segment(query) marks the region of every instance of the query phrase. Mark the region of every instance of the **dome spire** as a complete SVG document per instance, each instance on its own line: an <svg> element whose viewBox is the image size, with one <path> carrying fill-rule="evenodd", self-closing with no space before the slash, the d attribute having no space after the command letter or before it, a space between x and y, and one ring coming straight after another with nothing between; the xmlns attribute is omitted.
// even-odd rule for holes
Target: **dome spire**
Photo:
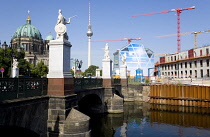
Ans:
<svg viewBox="0 0 210 137"><path fill-rule="evenodd" d="M30 11L28 9L28 18L26 19L26 23L29 24L31 24Z"/></svg>

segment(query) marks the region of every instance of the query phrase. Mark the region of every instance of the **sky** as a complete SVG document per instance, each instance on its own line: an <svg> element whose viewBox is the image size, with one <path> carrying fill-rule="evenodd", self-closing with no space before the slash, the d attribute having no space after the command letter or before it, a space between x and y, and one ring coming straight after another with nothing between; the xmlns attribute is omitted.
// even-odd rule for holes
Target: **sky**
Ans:
<svg viewBox="0 0 210 137"><path fill-rule="evenodd" d="M91 22L93 35L91 40L108 40L126 38L141 38L141 40L133 40L132 43L142 44L146 48L151 49L155 54L162 53L172 53L177 52L177 36L157 38L155 37L158 36L173 34L177 34L177 17L176 12L165 13L161 14L133 17L131 16L135 15L148 13L179 8L188 8L193 6L197 7L192 10L183 11L181 14L181 33L195 31L199 31L210 30L210 0L90 0L91 4ZM58 10L61 9L64 17L68 18L77 15L76 17L71 19L71 23L67 25L67 34L72 45L71 52L71 58L75 58L83 61L82 70L87 69L87 60L88 50L87 35L86 35L88 23L88 4L89 0L11 0L1 0L0 17L1 17L0 26L0 39L2 43L6 41L9 45L11 37L19 26L25 25L28 14L28 10L30 10L31 24L37 28L41 33L44 40L48 34L52 34L55 38L56 34L54 28L57 21ZM91 42L92 64L97 66L101 69L104 53L103 49L107 42L109 46L110 56L113 60L113 54L117 49L121 49L128 44L127 41L106 41L102 42ZM181 36L181 51L190 50L194 45L194 36L191 34ZM197 39L199 47L210 44L210 33L199 33Z"/></svg>

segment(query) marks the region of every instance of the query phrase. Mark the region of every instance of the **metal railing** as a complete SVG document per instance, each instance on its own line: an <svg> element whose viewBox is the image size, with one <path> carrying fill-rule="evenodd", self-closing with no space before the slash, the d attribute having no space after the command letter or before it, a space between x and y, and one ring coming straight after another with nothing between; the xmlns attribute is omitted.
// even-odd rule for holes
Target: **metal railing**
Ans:
<svg viewBox="0 0 210 137"><path fill-rule="evenodd" d="M47 93L47 87L48 82L47 78L1 78L0 81L0 101L6 100L10 100L14 99L23 98L29 97L38 96L46 95Z"/></svg>
<svg viewBox="0 0 210 137"><path fill-rule="evenodd" d="M91 88L102 87L102 79L90 78L74 78L74 88L75 92L77 90L87 89Z"/></svg>
<svg viewBox="0 0 210 137"><path fill-rule="evenodd" d="M128 78L128 84L142 84L142 79L140 78Z"/></svg>
<svg viewBox="0 0 210 137"><path fill-rule="evenodd" d="M121 83L121 79L117 78L114 78L113 80L113 84L116 85L122 84Z"/></svg>

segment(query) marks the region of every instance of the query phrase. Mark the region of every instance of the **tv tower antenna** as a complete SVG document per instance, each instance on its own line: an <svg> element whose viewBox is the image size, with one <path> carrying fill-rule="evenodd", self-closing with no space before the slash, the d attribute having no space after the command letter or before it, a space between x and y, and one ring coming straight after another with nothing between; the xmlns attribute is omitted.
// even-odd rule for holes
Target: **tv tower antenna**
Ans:
<svg viewBox="0 0 210 137"><path fill-rule="evenodd" d="M89 9L89 14L88 25L88 29L87 33L88 39L88 68L91 64L91 37L93 34L91 27L90 20L90 0L89 1L89 7L88 11Z"/></svg>

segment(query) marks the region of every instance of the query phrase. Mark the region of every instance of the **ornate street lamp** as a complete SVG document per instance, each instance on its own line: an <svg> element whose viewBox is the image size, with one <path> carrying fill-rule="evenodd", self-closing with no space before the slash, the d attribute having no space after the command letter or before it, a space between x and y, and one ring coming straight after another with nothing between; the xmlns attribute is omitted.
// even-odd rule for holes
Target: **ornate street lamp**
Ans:
<svg viewBox="0 0 210 137"><path fill-rule="evenodd" d="M83 63L81 59L80 62L77 58L76 63L76 64L80 71L81 66L82 68L82 63Z"/></svg>
<svg viewBox="0 0 210 137"><path fill-rule="evenodd" d="M6 50L8 47L7 43L6 45L6 40L2 45L2 49Z"/></svg>

